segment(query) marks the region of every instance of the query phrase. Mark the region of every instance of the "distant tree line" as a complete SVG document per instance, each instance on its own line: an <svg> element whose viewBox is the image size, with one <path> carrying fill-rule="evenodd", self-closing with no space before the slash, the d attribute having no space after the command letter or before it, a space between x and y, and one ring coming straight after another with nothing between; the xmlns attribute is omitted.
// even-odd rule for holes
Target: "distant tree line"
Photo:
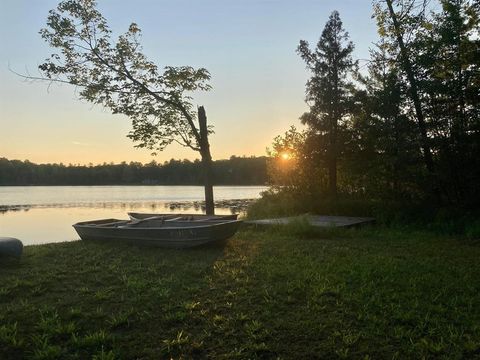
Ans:
<svg viewBox="0 0 480 360"><path fill-rule="evenodd" d="M111 163L104 163L100 165L92 165L36 164L29 161L11 160L0 158L0 185L148 185L203 185L201 162L197 160L193 161L187 160L171 160L160 164L154 161L146 164L135 162L115 164ZM215 185L263 185L267 182L266 167L267 157L239 157L233 156L225 160L218 160L213 162L213 179Z"/></svg>
<svg viewBox="0 0 480 360"><path fill-rule="evenodd" d="M440 206L480 207L480 2L467 0L445 0L429 2L413 0L376 0L374 4L374 16L377 22L380 39L371 52L371 57L360 72L358 62L352 57L354 46L343 26L337 11L332 13L316 45L312 47L305 41L301 41L297 51L304 61L311 76L306 85L306 100L310 110L299 118L307 128L301 132L294 127L274 140L270 154L269 175L274 184L282 185L282 191L291 191L297 199L329 199L336 202L339 197L346 198L423 202Z"/></svg>

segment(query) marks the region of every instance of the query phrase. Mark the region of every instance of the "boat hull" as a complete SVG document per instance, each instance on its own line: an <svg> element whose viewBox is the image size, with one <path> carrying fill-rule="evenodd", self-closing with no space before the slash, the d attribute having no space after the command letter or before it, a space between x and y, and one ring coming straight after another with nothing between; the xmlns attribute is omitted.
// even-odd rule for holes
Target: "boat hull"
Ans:
<svg viewBox="0 0 480 360"><path fill-rule="evenodd" d="M78 223L73 226L82 240L113 241L127 242L136 244L157 246L171 248L184 248L193 247L224 240L233 236L238 229L241 221L234 220L210 222L208 224L202 223L192 225L192 222L173 222L169 223L158 221L144 221L141 225L129 224L129 222L122 222L117 220L117 225L109 226L107 220L103 220L103 222L88 222ZM114 219L108 219L111 223L115 223Z"/></svg>
<svg viewBox="0 0 480 360"><path fill-rule="evenodd" d="M19 240L15 238L5 237L0 237L0 255L12 256L16 257L20 257L23 251L23 243Z"/></svg>

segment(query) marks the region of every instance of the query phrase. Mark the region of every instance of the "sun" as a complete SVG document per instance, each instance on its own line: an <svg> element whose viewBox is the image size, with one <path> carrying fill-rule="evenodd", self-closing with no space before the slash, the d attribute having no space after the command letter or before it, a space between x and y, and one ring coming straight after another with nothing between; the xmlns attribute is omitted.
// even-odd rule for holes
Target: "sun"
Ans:
<svg viewBox="0 0 480 360"><path fill-rule="evenodd" d="M291 156L288 152L284 152L281 154L281 158L284 160L288 160L292 157Z"/></svg>

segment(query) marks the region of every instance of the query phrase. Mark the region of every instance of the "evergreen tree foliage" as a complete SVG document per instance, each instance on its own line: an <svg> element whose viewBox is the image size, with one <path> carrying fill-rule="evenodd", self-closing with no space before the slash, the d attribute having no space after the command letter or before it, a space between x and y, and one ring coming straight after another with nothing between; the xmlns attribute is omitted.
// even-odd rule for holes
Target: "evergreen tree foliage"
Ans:
<svg viewBox="0 0 480 360"><path fill-rule="evenodd" d="M349 34L344 30L338 11L333 11L314 50L310 49L308 42L301 40L297 51L304 61L312 75L306 85L306 100L311 110L301 116L301 121L308 126L310 130L309 135L313 137L313 141L318 143L316 150L322 153L320 157L324 167L328 169L328 177L329 195L335 199L337 192L337 165L338 159L341 154L348 135L345 130L351 108L351 94L353 86L351 82L351 77L355 71L357 64L352 58L353 44L349 39Z"/></svg>

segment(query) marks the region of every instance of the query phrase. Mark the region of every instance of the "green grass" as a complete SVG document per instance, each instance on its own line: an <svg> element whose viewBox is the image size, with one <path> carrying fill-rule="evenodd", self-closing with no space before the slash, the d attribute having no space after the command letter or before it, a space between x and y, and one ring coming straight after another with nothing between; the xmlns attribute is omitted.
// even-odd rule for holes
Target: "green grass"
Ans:
<svg viewBox="0 0 480 360"><path fill-rule="evenodd" d="M480 245L478 241L398 228L370 228L362 230L314 230L302 223L266 230L244 229L224 245L186 250L174 250L82 242L77 242L26 247L21 260L0 258L0 359L64 359L255 358L293 359L330 358L389 359L426 358L439 359L480 358Z"/></svg>

